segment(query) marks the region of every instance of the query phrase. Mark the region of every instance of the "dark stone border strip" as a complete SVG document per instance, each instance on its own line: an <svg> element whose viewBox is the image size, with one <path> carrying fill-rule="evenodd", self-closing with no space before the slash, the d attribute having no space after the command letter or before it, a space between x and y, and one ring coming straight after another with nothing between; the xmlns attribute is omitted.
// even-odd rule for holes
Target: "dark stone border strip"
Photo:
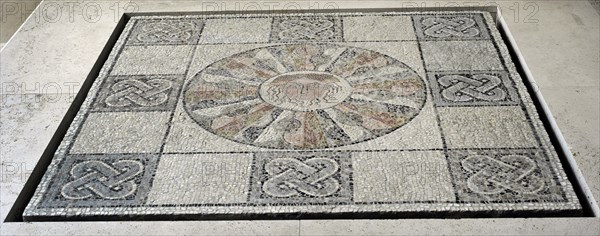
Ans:
<svg viewBox="0 0 600 236"><path fill-rule="evenodd" d="M31 221L42 222L81 221L185 221L194 221L201 220L205 221L228 220L311 220L309 219L324 220L359 219L448 219L475 218L531 218L531 211L527 210L522 210L502 211L494 210L492 211L450 211L390 212L377 211L365 212L343 213L282 213L262 214L258 213L238 214L212 214L208 215L192 214L169 214L147 215L109 215L87 216L62 217L52 216L37 216ZM537 217L552 217L556 218L573 217L580 217L580 211L576 210L554 210L552 211L536 211Z"/></svg>
<svg viewBox="0 0 600 236"><path fill-rule="evenodd" d="M585 183L580 183L575 176L575 171L569 163L567 159L570 151L565 149L561 144L558 138L557 130L551 127L550 122L551 117L547 116L552 113L542 108L542 96L536 92L537 90L529 81L522 65L527 64L518 58L516 50L513 45L509 42L507 34L503 27L497 27L501 37L507 47L510 58L514 64L518 74L520 75L534 105L535 109L542 124L547 133L552 145L555 149L563 169L575 192L582 207L583 212L581 216L588 217L599 217L594 214L592 209L593 207L587 199L584 188Z"/></svg>

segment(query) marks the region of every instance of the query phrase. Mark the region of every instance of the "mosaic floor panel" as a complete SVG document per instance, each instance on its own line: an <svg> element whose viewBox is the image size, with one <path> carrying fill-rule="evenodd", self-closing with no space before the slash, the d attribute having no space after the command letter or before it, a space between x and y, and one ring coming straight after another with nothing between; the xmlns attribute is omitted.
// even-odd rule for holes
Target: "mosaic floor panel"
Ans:
<svg viewBox="0 0 600 236"><path fill-rule="evenodd" d="M24 213L24 220L123 216L140 217L178 215L203 218L219 216L318 214L393 213L400 217L404 214L432 213L466 215L475 213L492 216L504 212L524 212L532 216L548 213L580 214L582 209L529 94L489 13L471 11L463 12L312 13L290 14L135 16L129 20L56 153L46 173Z"/></svg>

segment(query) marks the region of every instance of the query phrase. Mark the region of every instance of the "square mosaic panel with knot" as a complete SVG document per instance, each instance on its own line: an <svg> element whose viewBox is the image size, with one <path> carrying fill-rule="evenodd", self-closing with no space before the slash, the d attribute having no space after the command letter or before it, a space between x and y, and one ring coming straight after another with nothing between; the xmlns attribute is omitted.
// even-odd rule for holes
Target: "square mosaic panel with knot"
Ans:
<svg viewBox="0 0 600 236"><path fill-rule="evenodd" d="M67 131L35 193L23 214L25 220L52 219L56 220L117 218L166 219L170 216L203 219L281 217L352 217L356 216L425 217L525 214L529 216L580 215L583 211L577 196L551 140L554 131L547 130L522 77L517 70L489 12L441 12L375 12L200 15L151 15L130 17L98 77L90 85L89 93Z"/></svg>

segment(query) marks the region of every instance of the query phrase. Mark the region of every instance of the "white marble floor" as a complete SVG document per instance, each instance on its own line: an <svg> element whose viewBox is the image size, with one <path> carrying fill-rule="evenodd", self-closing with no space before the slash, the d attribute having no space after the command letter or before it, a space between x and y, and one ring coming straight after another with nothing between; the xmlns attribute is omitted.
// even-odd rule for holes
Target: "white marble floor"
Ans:
<svg viewBox="0 0 600 236"><path fill-rule="evenodd" d="M33 13L39 17L29 19L0 54L0 78L2 86L2 99L0 116L1 200L0 217L4 219L30 173L66 111L74 94L94 63L121 13L125 11L177 11L269 9L274 7L291 9L299 7L341 8L443 6L448 3L427 1L405 2L380 1L362 2L356 1L334 2L212 2L174 1L170 2L84 1L70 10L66 7L56 7L64 2L44 1L39 11ZM599 118L600 38L598 14L588 1L508 1L499 3L506 21L537 83L561 129L596 199L600 194L600 139ZM420 234L428 233L465 234L505 233L510 234L600 234L600 222L599 218L551 219L532 218L527 219L395 220L342 220L262 221L148 222L26 223L1 223L1 234L170 234L176 233L203 234ZM484 5L483 1L482 2L454 3L449 6L468 5Z"/></svg>

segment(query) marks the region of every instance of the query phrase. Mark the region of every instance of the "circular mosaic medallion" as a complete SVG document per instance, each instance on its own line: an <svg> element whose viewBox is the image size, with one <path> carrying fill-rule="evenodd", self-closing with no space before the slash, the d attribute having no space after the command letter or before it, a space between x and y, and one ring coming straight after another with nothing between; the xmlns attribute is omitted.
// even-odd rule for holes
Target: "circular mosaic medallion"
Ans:
<svg viewBox="0 0 600 236"><path fill-rule="evenodd" d="M356 143L376 138L391 132L405 124L418 114L426 99L426 89L424 81L410 68L396 59L370 50L329 44L294 44L259 48L234 55L213 63L196 75L188 84L184 93L184 106L190 117L206 130L219 136L242 143L263 147L284 149L309 149L334 147Z"/></svg>

